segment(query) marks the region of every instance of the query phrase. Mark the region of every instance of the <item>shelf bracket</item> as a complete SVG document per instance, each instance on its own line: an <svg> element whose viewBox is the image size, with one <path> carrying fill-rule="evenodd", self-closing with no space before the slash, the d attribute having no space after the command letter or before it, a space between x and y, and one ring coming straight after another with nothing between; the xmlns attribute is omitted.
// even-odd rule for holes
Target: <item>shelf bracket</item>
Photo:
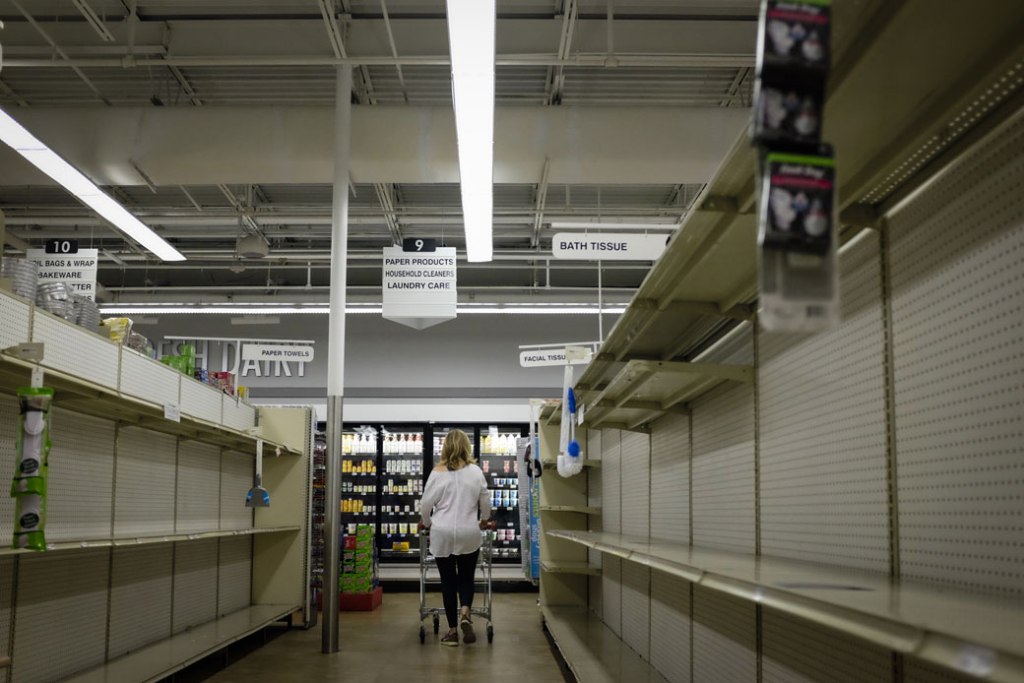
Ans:
<svg viewBox="0 0 1024 683"><path fill-rule="evenodd" d="M724 195L708 195L700 206L700 211L707 212L731 214L736 214L740 212L740 203L737 197Z"/></svg>

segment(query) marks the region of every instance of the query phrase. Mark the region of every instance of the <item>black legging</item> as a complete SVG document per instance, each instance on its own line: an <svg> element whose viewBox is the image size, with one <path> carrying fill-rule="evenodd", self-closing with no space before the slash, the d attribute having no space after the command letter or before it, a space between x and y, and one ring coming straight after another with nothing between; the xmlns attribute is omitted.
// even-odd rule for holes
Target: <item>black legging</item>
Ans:
<svg viewBox="0 0 1024 683"><path fill-rule="evenodd" d="M474 579L479 550L469 554L435 558L441 580L443 601L449 628L456 628L458 623L458 606L460 602L463 607L472 607L474 591Z"/></svg>

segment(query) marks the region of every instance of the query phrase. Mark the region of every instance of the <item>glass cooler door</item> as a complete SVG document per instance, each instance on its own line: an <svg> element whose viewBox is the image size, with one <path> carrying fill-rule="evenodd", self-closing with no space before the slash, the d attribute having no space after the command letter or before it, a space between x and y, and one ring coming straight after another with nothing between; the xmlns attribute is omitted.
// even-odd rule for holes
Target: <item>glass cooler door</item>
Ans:
<svg viewBox="0 0 1024 683"><path fill-rule="evenodd" d="M419 562L419 537L417 527L419 519L419 508L425 480L424 431L422 427L406 427L385 425L381 427L382 435L381 469L379 478L380 498L380 531L378 537L378 544L381 560L390 563Z"/></svg>

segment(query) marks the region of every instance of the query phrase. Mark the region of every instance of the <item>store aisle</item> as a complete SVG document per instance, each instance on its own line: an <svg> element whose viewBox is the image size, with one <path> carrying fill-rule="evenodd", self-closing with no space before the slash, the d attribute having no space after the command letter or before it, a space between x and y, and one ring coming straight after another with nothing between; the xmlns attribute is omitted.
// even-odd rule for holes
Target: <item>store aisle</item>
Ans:
<svg viewBox="0 0 1024 683"><path fill-rule="evenodd" d="M326 656L320 654L321 632L319 626L308 631L294 630L283 635L209 679L210 683L252 683L256 681L359 681L363 683L389 682L418 683L445 681L496 683L529 680L533 683L560 683L564 680L541 628L535 594L498 594L494 596L495 640L490 646L482 636L476 644L449 648L440 646L432 634L429 619L427 644L419 644L417 620L418 595L410 593L386 594L382 608L370 613L343 613L341 617L342 653Z"/></svg>

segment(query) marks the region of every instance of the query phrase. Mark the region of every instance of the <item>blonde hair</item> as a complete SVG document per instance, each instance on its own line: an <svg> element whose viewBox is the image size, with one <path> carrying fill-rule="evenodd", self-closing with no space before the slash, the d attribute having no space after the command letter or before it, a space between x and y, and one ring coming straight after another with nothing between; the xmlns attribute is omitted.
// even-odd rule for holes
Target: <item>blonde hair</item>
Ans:
<svg viewBox="0 0 1024 683"><path fill-rule="evenodd" d="M448 470L457 470L473 462L472 447L469 438L466 433L458 429L453 429L446 436L442 447L441 462Z"/></svg>

